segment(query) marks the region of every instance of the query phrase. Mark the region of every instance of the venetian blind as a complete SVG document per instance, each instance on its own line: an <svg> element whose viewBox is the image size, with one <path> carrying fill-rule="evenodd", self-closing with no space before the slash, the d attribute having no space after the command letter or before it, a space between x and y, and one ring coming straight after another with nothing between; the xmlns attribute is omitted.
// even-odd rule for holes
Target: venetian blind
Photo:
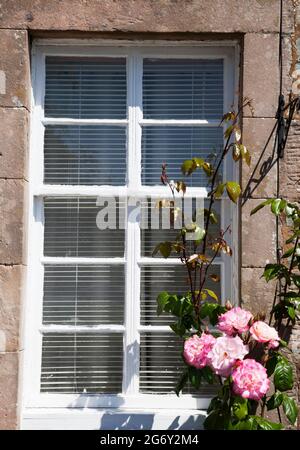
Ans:
<svg viewBox="0 0 300 450"><path fill-rule="evenodd" d="M41 391L52 393L120 393L124 384L123 362L127 357L123 328L126 308L126 286L128 282L126 228L119 226L119 220L126 209L125 199L117 201L108 208L109 213L115 214L115 229L101 229L96 219L105 206L98 204L96 197L59 195L44 197L44 257L60 260L44 263L43 325L50 327L43 335L41 371ZM128 158L129 146L127 122L127 65L126 58L88 57L52 57L46 57L45 118L51 118L44 128L44 183L48 185L125 186L128 182ZM149 197L152 185L159 184L161 163L166 161L171 178L181 178L180 162L195 155L205 158L215 158L222 146L222 129L216 125L223 113L223 59L163 59L145 58L143 64L143 119L153 119L156 123L142 124L141 142L135 144L140 147L142 164L141 183L149 187ZM134 282L140 295L140 312L136 311L141 326L139 356L139 391L145 393L172 393L181 369L180 356L181 341L169 332L169 317L156 315L156 296L163 289L181 294L187 291L188 285L184 269L176 264L150 263L140 265L141 279ZM141 229L139 242L140 258L150 257L156 243L175 238L177 230ZM200 171L188 180L191 186L205 186L206 180ZM187 120L215 121L200 126L175 123ZM51 326L68 326L68 332L51 332ZM220 266L216 264L211 270L222 280ZM88 263L88 258L102 258L101 263ZM212 287L221 297L221 284ZM164 331L154 331L149 327L164 326ZM141 221L145 209L150 208L148 203L142 205ZM107 326L110 331L99 331L99 326ZM80 262L69 262L67 258L79 258ZM164 120L175 122L165 124Z"/></svg>

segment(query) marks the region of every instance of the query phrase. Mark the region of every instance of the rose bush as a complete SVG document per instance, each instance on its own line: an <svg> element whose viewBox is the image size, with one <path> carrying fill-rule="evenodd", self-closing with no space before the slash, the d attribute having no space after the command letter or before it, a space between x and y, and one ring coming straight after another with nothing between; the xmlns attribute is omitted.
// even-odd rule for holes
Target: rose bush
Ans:
<svg viewBox="0 0 300 450"><path fill-rule="evenodd" d="M233 251L226 239L230 231L230 226L213 234L210 227L218 222L218 216L214 208L215 201L225 195L235 204L242 194L239 184L233 180L226 181L220 172L225 159L231 155L235 162L242 161L250 166L251 160L250 152L241 142L241 131L238 126L239 116L245 107L252 107L246 98L237 113L232 111L224 115L221 125L224 129L225 145L221 152L206 161L196 156L183 162L181 169L184 176L189 176L198 171L203 171L208 179L208 204L201 212L204 222L204 229L193 219L185 218L184 211L175 206L175 195L185 195L187 188L184 180L169 180L166 163L162 165L161 182L170 188L174 201L159 201L159 208L169 207L172 222L177 217L182 217L182 226L176 240L159 243L153 251L153 256L159 253L166 259L174 252L186 268L189 288L185 295L163 291L159 294L157 300L157 314L167 313L176 319L170 326L172 331L183 339L183 358L185 366L175 391L178 396L187 383L199 390L202 382L220 384L220 391L211 401L204 424L205 429L260 429L269 430L282 428L281 417L282 409L291 424L295 423L298 412L297 404L287 393L293 386L293 368L281 349L288 350L286 341L287 333L300 316L300 205L279 198L269 199L261 203L252 211L251 215L269 205L271 213L290 224L290 235L285 243L285 250L275 263L267 264L263 273L266 282L275 279L277 283L273 304L266 322L267 310L255 315L239 306L233 307L229 301L223 303L212 289L207 287L208 278L213 283L220 283L220 276L212 271L214 260L222 254L231 256ZM278 422L271 422L265 418L265 409L278 411ZM194 239L187 238L192 230Z"/></svg>

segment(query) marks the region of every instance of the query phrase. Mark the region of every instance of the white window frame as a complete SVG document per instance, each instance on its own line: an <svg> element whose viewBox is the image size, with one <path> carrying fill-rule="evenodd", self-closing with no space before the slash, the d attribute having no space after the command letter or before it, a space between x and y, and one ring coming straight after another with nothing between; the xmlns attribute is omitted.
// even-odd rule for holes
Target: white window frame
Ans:
<svg viewBox="0 0 300 450"><path fill-rule="evenodd" d="M147 57L224 59L224 112L229 110L232 104L237 105L239 49L238 43L233 41L210 42L128 41L70 40L45 40L34 41L32 52L32 100L28 206L29 211L28 230L28 265L24 309L23 345L24 351L21 376L22 385L21 400L23 417L54 408L67 411L71 408L112 408L130 410L142 409L147 410L170 409L185 410L206 409L211 398L183 395L179 398L174 394L138 394L138 354L136 365L128 365L124 354L124 377L123 386L127 386L126 393L114 395L53 394L39 393L42 340L42 332L53 331L60 332L64 331L124 332L124 348L135 341L139 342L139 332L148 330L155 331L170 331L168 326L136 326L139 321L139 285L136 281L142 264L180 264L180 261L146 258L140 258L139 223L129 223L127 229L126 272L126 292L125 325L114 326L100 325L95 327L53 326L42 325L43 269L44 263L80 263L84 264L107 263L125 263L125 258L59 258L43 256L43 196L130 196L139 194L142 198L148 195L169 196L168 188L162 186L146 187L140 185L141 159L141 127L151 124L176 124L182 126L194 125L201 126L215 126L220 122L201 120L146 120L142 118L142 58ZM50 55L63 56L96 56L127 57L127 89L128 119L117 120L97 119L61 119L45 118L43 108L45 88L45 57ZM46 124L117 124L121 126L128 125L128 183L126 187L104 186L43 185L43 162L44 128ZM220 264L223 281L222 298L231 298L234 302L238 302L238 254L237 249L238 227L238 208L233 208L229 199L222 201L222 224L231 224L233 240L231 244L234 248L234 257L226 260L225 265L223 257L216 259L216 264ZM239 175L237 165L225 164L224 175L227 179L238 179ZM187 188L186 197L207 197L207 188Z"/></svg>

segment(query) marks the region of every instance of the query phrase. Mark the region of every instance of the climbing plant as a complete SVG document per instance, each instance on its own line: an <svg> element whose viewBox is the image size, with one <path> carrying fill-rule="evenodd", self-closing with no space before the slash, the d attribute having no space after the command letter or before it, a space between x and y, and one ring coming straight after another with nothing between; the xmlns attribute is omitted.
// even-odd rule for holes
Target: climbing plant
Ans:
<svg viewBox="0 0 300 450"><path fill-rule="evenodd" d="M186 270L188 282L187 292L183 294L164 291L157 296L157 315L168 314L173 318L170 324L172 331L182 339L181 353L185 366L175 389L177 396L188 384L198 391L203 383L219 384L218 394L211 400L204 424L205 429L251 429L275 430L282 428L282 412L293 426L298 412L296 402L288 393L293 387L293 370L288 358L287 335L300 313L300 212L299 205L282 198L269 199L259 204L250 214L253 215L262 208L269 207L270 213L289 222L290 235L286 241L286 250L279 260L266 266L261 276L268 282L277 280L276 294L270 311L263 311L255 315L228 301L223 305L214 289L207 289L207 281L220 282L219 276L212 272L213 262L223 252L230 259L233 251L229 243L230 226L216 233L212 231L219 218L214 208L216 201L226 194L236 206L242 193L240 185L234 180L224 180L221 172L225 158L231 158L237 164L241 159L250 166L252 155L242 142L242 135L239 125L240 116L245 108L251 108L251 102L246 98L237 112L233 110L224 115L221 123L224 128L224 146L215 159L205 160L197 156L182 162L181 171L185 177L201 170L207 178L209 188L208 203L202 212L204 219L202 228L196 221L197 211L194 212L192 220L187 220L183 211L174 208L176 195L184 196L187 188L186 182L182 180L170 180L167 165L162 165L161 182L171 189L173 202L160 202L160 208L169 207L172 215L181 215L182 225L175 240L158 243L152 255L160 254L165 258L177 256ZM265 417L266 410L277 410L278 420L273 422Z"/></svg>

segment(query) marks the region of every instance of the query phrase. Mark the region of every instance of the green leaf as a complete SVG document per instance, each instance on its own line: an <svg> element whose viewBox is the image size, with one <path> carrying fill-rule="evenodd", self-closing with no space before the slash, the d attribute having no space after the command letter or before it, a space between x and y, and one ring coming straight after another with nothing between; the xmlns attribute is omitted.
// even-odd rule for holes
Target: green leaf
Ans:
<svg viewBox="0 0 300 450"><path fill-rule="evenodd" d="M239 129L236 125L235 130L235 138L237 142L240 142L241 138L241 132L240 127Z"/></svg>
<svg viewBox="0 0 300 450"><path fill-rule="evenodd" d="M167 241L165 242L159 243L155 248L152 253L152 256L154 256L159 252L165 257L163 258L168 258L170 256L172 249L172 243Z"/></svg>
<svg viewBox="0 0 300 450"><path fill-rule="evenodd" d="M218 185L214 193L215 198L217 198L217 199L222 197L225 187L225 183L222 183Z"/></svg>
<svg viewBox="0 0 300 450"><path fill-rule="evenodd" d="M211 176L213 172L213 168L211 164L207 162L204 162L203 166L202 164L202 168L208 177L210 177Z"/></svg>
<svg viewBox="0 0 300 450"><path fill-rule="evenodd" d="M196 168L197 167L194 161L192 160L186 160L182 163L181 170L184 175L190 175Z"/></svg>
<svg viewBox="0 0 300 450"><path fill-rule="evenodd" d="M286 201L281 199L273 199L271 205L271 210L275 215L279 215L285 208L286 204Z"/></svg>
<svg viewBox="0 0 300 450"><path fill-rule="evenodd" d="M205 162L202 158L193 158L193 160L197 168L202 168Z"/></svg>
<svg viewBox="0 0 300 450"><path fill-rule="evenodd" d="M241 397L235 397L232 406L232 412L235 417L240 420L245 419L248 414L248 400Z"/></svg>
<svg viewBox="0 0 300 450"><path fill-rule="evenodd" d="M283 403L283 409L286 416L292 425L294 425L296 421L298 414L298 408L294 399L285 394L281 394L283 395L283 400L282 405Z"/></svg>
<svg viewBox="0 0 300 450"><path fill-rule="evenodd" d="M242 158L246 163L250 168L251 162L251 156L248 150L243 144L239 144L240 150L240 151Z"/></svg>
<svg viewBox="0 0 300 450"><path fill-rule="evenodd" d="M229 428L230 422L229 417L227 413L221 410L213 410L206 418L203 424L205 430L225 430Z"/></svg>
<svg viewBox="0 0 300 450"><path fill-rule="evenodd" d="M231 121L233 121L234 120L236 116L234 111L230 111L228 112L223 115L221 123L224 121L226 122Z"/></svg>
<svg viewBox="0 0 300 450"><path fill-rule="evenodd" d="M168 292L164 291L163 291L158 295L157 300L157 315L159 315L163 313L165 307L168 303L169 299L170 296Z"/></svg>
<svg viewBox="0 0 300 450"><path fill-rule="evenodd" d="M197 369L194 367L189 367L188 369L188 373L189 379L193 387L195 387L197 390L200 387L202 379L202 375L201 370Z"/></svg>
<svg viewBox="0 0 300 450"><path fill-rule="evenodd" d="M178 397L180 393L183 389L188 381L189 377L188 370L187 368L182 374L175 388L175 392Z"/></svg>
<svg viewBox="0 0 300 450"><path fill-rule="evenodd" d="M213 384L215 380L214 374L211 368L207 366L202 369L200 369L201 371L202 376L204 380L210 384Z"/></svg>
<svg viewBox="0 0 300 450"><path fill-rule="evenodd" d="M267 264L265 267L264 271L263 276L266 280L268 282L273 279L282 277L286 272L287 274L287 270L285 266L281 264Z"/></svg>
<svg viewBox="0 0 300 450"><path fill-rule="evenodd" d="M240 421L233 425L234 424L231 424L229 429L232 430L257 430L258 426L258 425L253 416L248 416L247 419L243 420Z"/></svg>
<svg viewBox="0 0 300 450"><path fill-rule="evenodd" d="M254 419L257 423L260 429L265 430L280 430L282 429L282 425L279 423L275 423L268 420L264 418L258 416L254 416Z"/></svg>
<svg viewBox="0 0 300 450"><path fill-rule="evenodd" d="M178 192L182 191L183 194L187 193L186 192L186 187L187 189L186 183L185 183L182 181L177 181L175 186L177 191Z"/></svg>
<svg viewBox="0 0 300 450"><path fill-rule="evenodd" d="M194 239L192 239L196 241L200 241L204 238L206 231L205 233L205 229L201 228L198 226L197 226L194 231L195 235L194 233Z"/></svg>
<svg viewBox="0 0 300 450"><path fill-rule="evenodd" d="M293 377L292 368L290 364L285 358L281 357L280 357L275 368L274 373L274 384L277 390L284 391L291 389L293 386Z"/></svg>
<svg viewBox="0 0 300 450"><path fill-rule="evenodd" d="M283 395L281 392L277 391L269 398L270 399L266 402L267 410L272 410L279 407L281 404L283 400Z"/></svg>
<svg viewBox="0 0 300 450"><path fill-rule="evenodd" d="M241 193L241 189L239 184L235 182L231 181L229 181L226 183L226 187L227 193L230 199L235 203L236 203Z"/></svg>
<svg viewBox="0 0 300 450"><path fill-rule="evenodd" d="M288 314L291 320L294 321L296 318L296 312L294 307L291 306L287 308L288 312Z"/></svg>
<svg viewBox="0 0 300 450"><path fill-rule="evenodd" d="M213 397L208 407L207 412L208 414L214 410L221 409L222 405L222 401L219 396L215 396L217 397Z"/></svg>
<svg viewBox="0 0 300 450"><path fill-rule="evenodd" d="M181 337L185 334L186 330L186 328L182 323L180 319L179 321L174 323L170 325L170 327L175 334Z"/></svg>
<svg viewBox="0 0 300 450"><path fill-rule="evenodd" d="M240 149L238 144L234 143L236 144L233 144L232 151L232 156L234 161L236 162L240 159L241 155Z"/></svg>
<svg viewBox="0 0 300 450"><path fill-rule="evenodd" d="M273 199L269 199L265 201L256 206L251 212L250 215L251 216L253 215L265 206L272 203Z"/></svg>
<svg viewBox="0 0 300 450"><path fill-rule="evenodd" d="M273 374L278 361L278 355L276 354L267 360L266 364L267 374L269 378L272 374Z"/></svg>
<svg viewBox="0 0 300 450"><path fill-rule="evenodd" d="M204 291L206 291L208 295L218 302L219 301L217 296L214 291L213 291L209 289L204 289Z"/></svg>
<svg viewBox="0 0 300 450"><path fill-rule="evenodd" d="M300 275L295 274L294 273L291 277L293 281L296 286L296 287L300 289Z"/></svg>
<svg viewBox="0 0 300 450"><path fill-rule="evenodd" d="M291 247L290 249L285 252L282 256L282 258L286 258L290 257L293 253L294 251L294 247Z"/></svg>
<svg viewBox="0 0 300 450"><path fill-rule="evenodd" d="M218 219L217 214L213 211L211 211L209 218L211 223L213 224L217 224L218 223Z"/></svg>
<svg viewBox="0 0 300 450"><path fill-rule="evenodd" d="M226 311L225 307L224 307L220 305L219 304L206 302L201 306L200 313L200 318L205 319L203 318L208 317L212 325L216 325L218 321L218 317Z"/></svg>
<svg viewBox="0 0 300 450"><path fill-rule="evenodd" d="M231 125L225 130L224 134L225 138L228 138L230 136L234 129L234 127L235 126Z"/></svg>

